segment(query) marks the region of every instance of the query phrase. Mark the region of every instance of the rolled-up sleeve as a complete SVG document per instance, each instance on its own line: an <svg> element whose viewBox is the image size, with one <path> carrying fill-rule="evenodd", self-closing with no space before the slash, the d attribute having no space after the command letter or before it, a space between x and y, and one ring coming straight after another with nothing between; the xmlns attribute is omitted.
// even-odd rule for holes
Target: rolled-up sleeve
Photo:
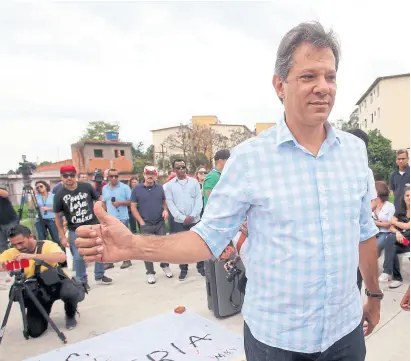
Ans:
<svg viewBox="0 0 411 361"><path fill-rule="evenodd" d="M210 196L201 222L191 229L201 237L207 244L214 256L218 258L229 243L237 233L251 206L250 184L246 157L240 152L236 153L235 150L225 165L224 170L220 179Z"/></svg>
<svg viewBox="0 0 411 361"><path fill-rule="evenodd" d="M363 198L362 197L360 216L360 242L363 242L371 238L376 235L379 231L372 217L371 201L374 199L375 187L375 182L373 186L371 186L369 169L367 169L368 176L367 183L367 192ZM367 154L365 159L368 159ZM366 152L365 148L363 152Z"/></svg>

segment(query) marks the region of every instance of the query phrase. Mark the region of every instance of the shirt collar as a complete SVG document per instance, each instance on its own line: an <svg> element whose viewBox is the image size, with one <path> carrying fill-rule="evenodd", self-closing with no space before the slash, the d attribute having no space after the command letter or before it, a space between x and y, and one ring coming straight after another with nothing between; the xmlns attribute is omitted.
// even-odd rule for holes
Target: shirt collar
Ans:
<svg viewBox="0 0 411 361"><path fill-rule="evenodd" d="M121 186L122 181L121 183L120 180L114 188L111 187L111 182L108 183L109 187L112 189L122 187Z"/></svg>
<svg viewBox="0 0 411 361"><path fill-rule="evenodd" d="M288 127L283 116L278 123L276 128L277 132L276 137L277 143L277 147L282 144L290 142L294 142L295 145L299 145L298 141L295 138ZM336 133L331 124L327 121L325 124L326 131L327 133L326 142L330 145L337 141L341 144L341 139Z"/></svg>

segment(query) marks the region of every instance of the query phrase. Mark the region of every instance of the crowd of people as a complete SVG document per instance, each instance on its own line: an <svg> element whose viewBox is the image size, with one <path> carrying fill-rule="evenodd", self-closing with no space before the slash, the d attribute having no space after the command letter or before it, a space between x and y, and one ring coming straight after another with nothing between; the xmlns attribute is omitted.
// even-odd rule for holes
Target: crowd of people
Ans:
<svg viewBox="0 0 411 361"><path fill-rule="evenodd" d="M302 23L285 34L279 46L272 84L284 107L284 118L275 126L239 146L231 153L227 150L219 150L214 157L216 167L209 171L204 167L199 167L194 176L188 176L185 159L175 159L168 181L163 185L159 184L157 168L148 165L144 169L142 182L135 176L126 184L120 181L117 169L110 169L105 172L106 180L100 195L73 166L62 166L61 171L62 182L51 191L46 182L36 182L37 200L52 240L62 248L69 247L73 255L76 275L89 291L85 262L95 262L94 275L97 284L111 284L112 280L105 275L105 271L121 261L121 268L129 268L134 260L144 260L148 284L156 283L154 262L158 262L167 279L173 277L169 263L180 264L179 281L188 277L188 264L195 263L199 275L204 276L204 260L228 254L228 247L240 229L247 229L247 251L243 253L247 277L245 302L243 307L245 352L248 360L259 361L271 359L294 360L326 360L363 361L366 354L364 336L369 335L380 321L380 302L384 296L379 283L388 282L391 288L399 287L402 283L398 254L410 251L410 186L409 159L407 150L398 150L396 156L398 168L392 175L389 186L382 182L375 182L369 167L365 142L350 134L334 129L328 121L336 93L336 77L340 56L339 44L332 32L328 32L318 23ZM18 221L5 189L0 189L0 252L6 249L8 235ZM13 245L32 260L33 243L27 243L31 234L21 231ZM358 274L365 285L366 303L362 306L355 280ZM378 277L377 258L384 249L384 272ZM400 305L409 311L409 289ZM12 254L7 250L0 255L0 262L5 262ZM394 205L388 202L390 191L394 192ZM53 263L63 250L55 248ZM68 326L73 327L72 315L67 314ZM166 235L166 221L169 225L170 235ZM67 221L68 237L62 220Z"/></svg>

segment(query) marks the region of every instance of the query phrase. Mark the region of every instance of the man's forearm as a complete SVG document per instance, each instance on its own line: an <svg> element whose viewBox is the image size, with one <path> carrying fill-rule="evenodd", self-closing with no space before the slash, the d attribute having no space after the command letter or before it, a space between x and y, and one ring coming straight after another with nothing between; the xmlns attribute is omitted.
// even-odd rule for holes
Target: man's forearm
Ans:
<svg viewBox="0 0 411 361"><path fill-rule="evenodd" d="M46 263L52 262L56 262L61 263L65 261L66 261L66 255L62 252L58 253L44 254L36 254L34 258L41 261L48 262Z"/></svg>
<svg viewBox="0 0 411 361"><path fill-rule="evenodd" d="M55 217L55 223L60 237L64 237L65 235L62 219L61 215L57 213Z"/></svg>
<svg viewBox="0 0 411 361"><path fill-rule="evenodd" d="M129 201L120 201L116 203L120 206L130 206L131 202Z"/></svg>
<svg viewBox="0 0 411 361"><path fill-rule="evenodd" d="M145 223L139 212L136 207L132 205L131 208L131 212L134 218L136 219L140 226Z"/></svg>
<svg viewBox="0 0 411 361"><path fill-rule="evenodd" d="M366 288L371 292L379 292L378 271L378 254L376 238L375 236L365 241L360 243L359 250L359 266Z"/></svg>
<svg viewBox="0 0 411 361"><path fill-rule="evenodd" d="M212 253L203 239L196 233L191 231L190 231L166 236L140 235L134 235L135 246L133 249L133 259L155 262L167 262L177 264L187 264L207 260L212 257Z"/></svg>

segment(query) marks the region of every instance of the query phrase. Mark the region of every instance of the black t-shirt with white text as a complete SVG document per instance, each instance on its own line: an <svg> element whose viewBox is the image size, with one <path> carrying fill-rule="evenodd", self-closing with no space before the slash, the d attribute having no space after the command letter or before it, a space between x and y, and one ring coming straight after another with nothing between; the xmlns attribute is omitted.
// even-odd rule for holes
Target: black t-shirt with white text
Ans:
<svg viewBox="0 0 411 361"><path fill-rule="evenodd" d="M61 188L55 195L54 200L54 212L62 212L68 223L68 227L70 230L74 230L80 226L85 225L98 224L98 221L93 212L93 200L98 200L99 196L95 189L88 183L77 182L77 189L72 191L67 189L66 187Z"/></svg>

